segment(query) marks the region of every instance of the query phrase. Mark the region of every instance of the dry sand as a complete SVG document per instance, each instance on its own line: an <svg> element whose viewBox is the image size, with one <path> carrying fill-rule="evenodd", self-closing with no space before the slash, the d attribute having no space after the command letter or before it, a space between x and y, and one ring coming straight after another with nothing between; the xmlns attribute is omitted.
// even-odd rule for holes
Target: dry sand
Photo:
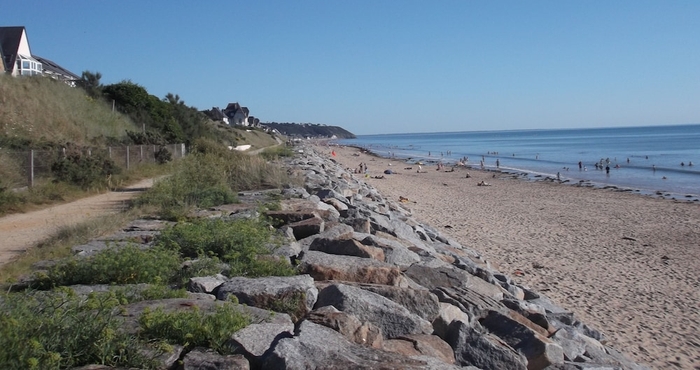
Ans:
<svg viewBox="0 0 700 370"><path fill-rule="evenodd" d="M405 206L412 211L415 218L432 226L453 237L462 244L478 251L498 270L510 276L517 282L547 295L561 306L573 312L585 323L603 332L608 337L608 344L641 363L660 369L700 369L700 280L698 276L700 249L700 204L655 198L612 190L586 188L548 182L529 182L506 174L461 168L452 172L436 171L436 166L423 166L424 173L417 173L417 166L360 153L358 149L318 146L319 152L329 154L334 149L337 154L334 158L346 168L356 168L361 161L368 165L370 178L357 174L388 198L398 200L400 196L410 199ZM525 272L524 277L513 274L518 269ZM482 179L491 186L476 186ZM395 174L383 175L385 169L391 169Z"/></svg>

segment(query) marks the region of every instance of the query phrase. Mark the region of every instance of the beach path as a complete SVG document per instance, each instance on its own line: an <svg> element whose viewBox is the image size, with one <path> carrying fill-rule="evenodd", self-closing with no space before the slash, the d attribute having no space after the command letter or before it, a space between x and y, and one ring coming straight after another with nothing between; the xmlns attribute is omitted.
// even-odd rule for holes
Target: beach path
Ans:
<svg viewBox="0 0 700 370"><path fill-rule="evenodd" d="M130 200L144 190L152 186L155 179L145 179L122 189L81 199L68 203L56 205L43 209L26 213L12 214L0 218L0 265L4 264L9 262L48 237L63 227L79 224L95 217L117 213L125 208Z"/></svg>

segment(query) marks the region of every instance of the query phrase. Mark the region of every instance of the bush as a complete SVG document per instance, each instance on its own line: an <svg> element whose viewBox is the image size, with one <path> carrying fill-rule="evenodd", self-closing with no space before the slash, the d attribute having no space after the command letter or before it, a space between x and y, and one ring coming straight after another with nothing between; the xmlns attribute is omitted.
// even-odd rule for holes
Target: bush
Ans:
<svg viewBox="0 0 700 370"><path fill-rule="evenodd" d="M86 189L92 186L103 186L107 184L108 176L120 173L120 168L115 165L114 161L106 157L102 154L96 153L92 155L86 155L77 149L73 149L57 160L51 166L51 170L56 180L74 184Z"/></svg>
<svg viewBox="0 0 700 370"><path fill-rule="evenodd" d="M260 258L271 253L270 245L273 241L273 234L268 225L258 220L246 220L225 221L218 219L203 219L188 223L180 223L162 231L156 240L156 244L162 247L177 251L184 256L193 258L202 255L215 257L230 265L229 276L267 276L274 275L281 276L295 274L294 269L285 261L272 258Z"/></svg>
<svg viewBox="0 0 700 370"><path fill-rule="evenodd" d="M190 348L201 346L211 348L223 354L232 353L232 348L227 348L227 342L232 334L250 324L250 319L238 310L232 302L227 302L217 307L215 312L207 314L194 307L194 309L170 312L164 312L161 308L154 311L145 311L140 318L141 333L142 339L164 339L172 344L178 344Z"/></svg>
<svg viewBox="0 0 700 370"><path fill-rule="evenodd" d="M154 154L155 161L159 164L164 164L168 162L172 161L172 154L166 147L162 146L158 148L158 149Z"/></svg>
<svg viewBox="0 0 700 370"><path fill-rule="evenodd" d="M176 252L160 248L154 248L142 250L131 244L120 248L113 247L100 252L92 256L80 259L73 258L50 268L48 273L37 277L36 288L41 289L47 289L59 286L81 284L112 284L163 283L171 281L179 270L180 258Z"/></svg>
<svg viewBox="0 0 700 370"><path fill-rule="evenodd" d="M4 369L57 369L70 368L91 364L145 368L155 368L155 364L144 357L138 349L142 346L135 337L128 336L120 330L123 322L116 307L119 303L113 294L92 295L86 298L77 297L72 291L67 289L56 292L15 293L0 297L0 361Z"/></svg>
<svg viewBox="0 0 700 370"><path fill-rule="evenodd" d="M184 268L179 270L174 280L181 285L186 284L190 278L204 276L211 276L228 271L227 267L216 257L209 257L203 256L191 261L186 261Z"/></svg>
<svg viewBox="0 0 700 370"><path fill-rule="evenodd" d="M204 154L192 154L177 163L173 174L158 182L150 189L138 198L136 203L140 205L152 205L158 208L160 216L167 219L181 219L193 208L198 207L205 208L237 201L236 195L227 183L226 179L225 166L221 157Z"/></svg>
<svg viewBox="0 0 700 370"><path fill-rule="evenodd" d="M274 160L280 157L291 157L295 155L295 154L292 148L284 146L277 146L265 149L259 154L267 160Z"/></svg>

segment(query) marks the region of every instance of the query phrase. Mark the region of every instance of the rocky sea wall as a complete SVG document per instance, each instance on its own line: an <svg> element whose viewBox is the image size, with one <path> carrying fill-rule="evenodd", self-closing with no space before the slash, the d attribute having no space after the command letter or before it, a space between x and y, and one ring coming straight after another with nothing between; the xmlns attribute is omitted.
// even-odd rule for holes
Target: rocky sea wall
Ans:
<svg viewBox="0 0 700 370"><path fill-rule="evenodd" d="M275 252L278 258L287 258L300 269L298 276L250 278L218 275L192 278L188 285L189 297L133 303L122 309L126 330L135 330L141 312L154 309L185 310L195 307L203 312L210 312L234 295L241 304L240 309L251 317L254 323L230 335L230 344L237 354L224 356L206 348L185 349L175 346L173 353L162 358L163 368L174 369L572 369L646 369L607 345L604 336L543 295L514 283L510 277L496 270L474 250L464 246L430 226L417 221L398 200L386 199L375 189L311 147L302 147L298 156L284 160L287 171L305 178L303 187L240 193L241 204L215 207L198 212L201 217L229 219L259 216L256 205L270 193L281 196L281 209L267 212L265 216L273 219L285 241ZM145 248L168 222L138 220L118 234L73 248L77 255L89 255L116 243L140 241ZM73 286L80 295L111 288L105 286ZM291 314L273 312L277 302L291 303Z"/></svg>

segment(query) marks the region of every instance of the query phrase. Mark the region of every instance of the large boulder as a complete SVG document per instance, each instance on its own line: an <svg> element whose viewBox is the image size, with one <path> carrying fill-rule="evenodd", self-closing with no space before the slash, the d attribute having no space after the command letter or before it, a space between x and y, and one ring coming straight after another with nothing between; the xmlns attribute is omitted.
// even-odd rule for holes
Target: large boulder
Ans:
<svg viewBox="0 0 700 370"><path fill-rule="evenodd" d="M352 343L339 333L331 329L305 320L299 325L297 336L280 340L275 347L266 357L262 365L264 369L355 369L424 369L431 368L430 363L425 360L412 358ZM440 367L445 369L449 367Z"/></svg>
<svg viewBox="0 0 700 370"><path fill-rule="evenodd" d="M352 256L364 258L372 258L376 260L384 262L384 250L371 246L365 245L354 239L339 239L331 240L324 238L317 238L310 245L309 250L322 252L330 254Z"/></svg>
<svg viewBox="0 0 700 370"><path fill-rule="evenodd" d="M347 284L378 294L408 309L411 313L415 314L428 321L432 321L438 316L440 308L437 296L425 289L415 289L375 284Z"/></svg>
<svg viewBox="0 0 700 370"><path fill-rule="evenodd" d="M502 369L517 370L527 370L527 362L526 358L514 350L504 342L497 337L487 333L483 333L477 329L472 327L458 320L452 322L448 330L447 342L453 348L457 364L464 366L475 366L484 370L498 370Z"/></svg>
<svg viewBox="0 0 700 370"><path fill-rule="evenodd" d="M402 268L407 268L413 264L420 261L420 257L406 246L397 240L388 239L369 234L361 233L354 233L353 238L360 241L362 244L379 248L384 251L385 258L385 262L398 266Z"/></svg>
<svg viewBox="0 0 700 370"><path fill-rule="evenodd" d="M250 370L250 364L243 355L222 355L212 350L201 348L195 348L195 349L186 354L182 361L182 370Z"/></svg>
<svg viewBox="0 0 700 370"><path fill-rule="evenodd" d="M400 285L404 280L398 267L394 266L372 259L348 256L339 256L316 251L308 251L303 255L299 269L302 273L311 275L315 280L335 280L350 281L364 283L372 283L388 285Z"/></svg>
<svg viewBox="0 0 700 370"><path fill-rule="evenodd" d="M412 357L417 356L425 356L434 357L448 364L455 364L454 353L450 345L435 335L416 334L398 337L394 339L384 341L384 350Z"/></svg>
<svg viewBox="0 0 700 370"><path fill-rule="evenodd" d="M465 288L479 293L482 295L498 300L503 299L503 292L500 287L486 282L466 272L450 266L438 267L437 268L418 264L414 264L405 271L405 275L417 283L431 290L442 287L448 287Z"/></svg>
<svg viewBox="0 0 700 370"><path fill-rule="evenodd" d="M330 305L341 311L354 315L362 321L368 321L380 328L387 339L410 334L432 334L432 327L431 323L412 313L402 306L378 294L343 284L332 284L321 290L317 303L318 307Z"/></svg>
<svg viewBox="0 0 700 370"><path fill-rule="evenodd" d="M528 362L528 370L535 370L543 369L550 365L564 362L564 353L562 347L552 341L540 333L533 330L529 327L514 319L509 315L495 311L491 311L486 317L480 320L480 324L491 333L497 336L511 347L526 357Z"/></svg>
<svg viewBox="0 0 700 370"><path fill-rule="evenodd" d="M230 295L234 295L240 303L266 309L273 309L284 306L293 312L288 312L299 318L313 309L318 293L312 277L308 275L300 275L287 277L266 277L256 278L234 277L219 287L217 293L217 300L227 300Z"/></svg>
<svg viewBox="0 0 700 370"><path fill-rule="evenodd" d="M383 337L381 329L368 322L361 322L356 316L338 310L332 306L323 306L309 313L306 317L307 320L330 328L338 332L351 341L358 344L375 348L382 348L383 342Z"/></svg>

